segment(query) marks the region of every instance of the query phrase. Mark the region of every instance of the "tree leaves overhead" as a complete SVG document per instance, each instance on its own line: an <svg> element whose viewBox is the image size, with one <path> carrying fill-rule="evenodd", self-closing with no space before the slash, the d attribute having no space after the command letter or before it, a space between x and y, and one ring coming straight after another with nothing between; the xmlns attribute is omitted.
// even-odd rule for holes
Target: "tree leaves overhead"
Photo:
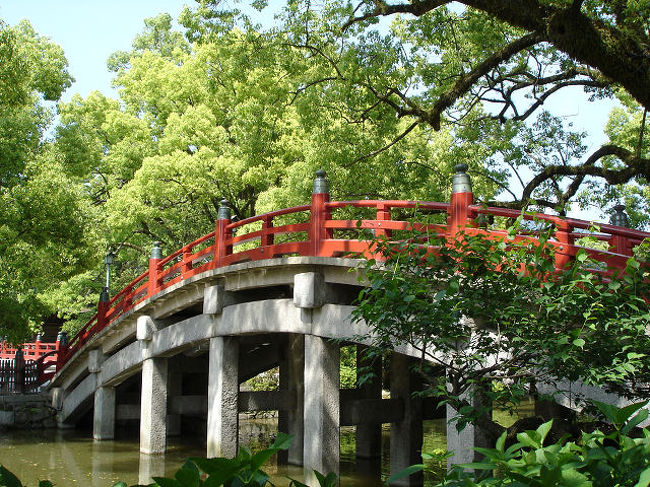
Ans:
<svg viewBox="0 0 650 487"><path fill-rule="evenodd" d="M348 2L290 3L285 11L285 25L296 45L333 66L335 82L367 93L370 97L360 111L381 104L387 106L400 118L409 118L438 130L446 127L453 132L456 142L489 146L488 152L481 154L479 175L500 185L502 205L518 208L531 204L564 212L577 197L582 186L592 183L617 187L643 185L650 172L650 158L644 144L645 115L641 124L628 123L628 141L614 140L588 152L576 149L585 135L577 133L546 108L549 102L562 96L576 96L594 102L617 95L640 119L650 100L650 56L647 2L600 2L531 0L523 3L470 0L453 3L448 1L390 2L361 0ZM558 147L550 157L542 157L530 141L550 137ZM511 131L511 138L490 139L495 133ZM536 154L511 160L508 154ZM595 203L583 193L582 204ZM348 64L354 58L361 60L360 67ZM555 119L548 129L542 122ZM620 162L612 167L611 159Z"/></svg>

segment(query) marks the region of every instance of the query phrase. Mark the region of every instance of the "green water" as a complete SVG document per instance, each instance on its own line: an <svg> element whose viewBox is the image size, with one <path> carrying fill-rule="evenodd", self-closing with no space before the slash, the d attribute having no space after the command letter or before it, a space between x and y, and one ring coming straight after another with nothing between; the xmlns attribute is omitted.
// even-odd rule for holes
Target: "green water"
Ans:
<svg viewBox="0 0 650 487"><path fill-rule="evenodd" d="M166 455L140 455L137 430L119 432L117 441L94 441L90 431L64 430L40 430L35 431L12 431L0 433L0 463L13 472L29 487L37 485L38 480L49 479L58 486L78 486L109 487L122 479L129 485L150 483L151 476L172 476L188 456L205 456L204 438L194 437L170 437ZM379 470L384 479L388 476L389 464L389 426L384 424L382 438L381 466L365 463L356 463L354 427L342 427L340 438L341 460L341 486L373 487L381 485ZM253 419L240 422L240 444L248 445L253 450L265 447L277 431L277 419ZM432 452L445 449L445 420L424 421L423 452ZM288 486L287 476L302 480L303 472L300 467L288 466L278 466L273 458L264 470L271 475L275 484L279 486ZM442 465L430 464L437 473L425 476L425 482L432 486L444 469ZM516 418L503 413L495 412L495 419L503 425L511 424ZM518 416L531 414L533 404L523 404Z"/></svg>
<svg viewBox="0 0 650 487"><path fill-rule="evenodd" d="M109 487L123 479L129 486L138 483L149 483L152 475L172 476L188 456L205 456L204 442L198 438L169 438L167 454L163 455L141 455L138 450L139 444L136 432L121 432L122 439L111 441L94 441L89 431L63 430L40 430L36 431L9 431L0 434L0 463L17 475L26 486L36 486L39 480L48 479L58 486L78 486ZM377 486L382 485L377 475L362 474L363 470L377 470L379 466L370 464L356 465L354 453L355 445L353 427L342 427L341 432L341 484L348 486ZM241 426L240 442L256 449L277 431L277 421L269 419L245 421ZM424 452L445 447L444 420L425 421ZM265 469L273 478L274 483L279 486L288 485L287 476L302 480L303 472L300 467L278 466L274 457ZM388 475L389 441L389 429L387 424L383 431L381 471L384 475Z"/></svg>

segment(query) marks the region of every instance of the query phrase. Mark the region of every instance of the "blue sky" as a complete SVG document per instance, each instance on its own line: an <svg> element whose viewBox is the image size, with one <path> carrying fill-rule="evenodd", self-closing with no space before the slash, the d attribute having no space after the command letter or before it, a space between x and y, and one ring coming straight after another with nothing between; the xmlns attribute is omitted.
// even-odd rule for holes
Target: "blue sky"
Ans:
<svg viewBox="0 0 650 487"><path fill-rule="evenodd" d="M175 20L185 4L192 5L193 1L168 0L0 0L0 18L12 26L23 19L29 20L39 34L49 37L63 48L70 65L69 70L77 81L65 94L63 98L66 102L76 92L85 97L94 89L109 95L116 96L110 85L111 76L106 67L106 60L111 53L118 50L129 50L133 39L144 27L144 19L165 12L170 13Z"/></svg>

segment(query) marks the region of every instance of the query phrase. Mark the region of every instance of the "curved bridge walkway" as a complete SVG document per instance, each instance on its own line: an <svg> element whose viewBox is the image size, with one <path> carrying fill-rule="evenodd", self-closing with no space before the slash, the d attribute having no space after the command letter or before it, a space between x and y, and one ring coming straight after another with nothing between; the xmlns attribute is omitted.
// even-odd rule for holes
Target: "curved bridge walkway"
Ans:
<svg viewBox="0 0 650 487"><path fill-rule="evenodd" d="M61 425L73 424L92 411L94 438L113 439L116 420L139 420L141 453L150 454L165 452L167 436L191 432L207 439L207 456L235 456L238 446L238 413L246 411L279 410L279 429L295 436L285 461L324 472L337 472L339 460L339 425L356 425L356 454L359 459L374 459L381 453L381 423L390 423L390 459L392 472L421 461L422 421L436 413L435 405L410 395L419 386L409 367L415 355L409 348L396 348L389 367L390 398L382 398L381 380L354 390L340 390L339 355L342 342L368 333L364 324L350 321L351 306L360 289L359 260L347 257L352 251L369 255L369 235L395 236L412 225L393 217L418 212L440 214L440 223L419 226L452 237L460 230L503 237L504 232L486 229L484 216L517 218L520 212L474 205L467 169L459 164L454 179L450 203L398 201L369 201L330 202L325 173L317 172L311 204L232 222L227 202L222 202L215 231L162 259L160 247L155 245L148 270L111 299L104 292L94 318L67 344L56 351L56 372L42 374L49 382ZM610 251L588 250L593 256L610 266L622 268L634 247L650 234L602 223L597 237L608 242ZM574 242L591 223L545 215L535 216L555 226L556 266L563 267L578 250ZM448 431L448 447L456 452L453 462L468 461L479 434L470 427L458 434L453 425ZM279 390L262 392L240 391L240 384L261 372L279 366ZM417 485L422 480L412 476L401 485ZM381 378L381 363L370 364ZM536 238L529 233L520 238Z"/></svg>

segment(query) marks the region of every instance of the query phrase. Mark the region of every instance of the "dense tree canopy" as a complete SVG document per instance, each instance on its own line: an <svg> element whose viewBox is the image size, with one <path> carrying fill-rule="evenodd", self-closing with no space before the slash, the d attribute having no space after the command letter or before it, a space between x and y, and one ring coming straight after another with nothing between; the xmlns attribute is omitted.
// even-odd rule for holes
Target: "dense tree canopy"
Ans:
<svg viewBox="0 0 650 487"><path fill-rule="evenodd" d="M0 28L0 252L0 294L7 317L0 325L18 336L49 312L66 316L71 330L88 317L103 283L102 255L110 249L118 254L111 287L114 291L144 270L152 242L158 239L169 252L213 229L219 200L228 198L237 218L307 202L315 169L327 169L334 199L374 198L448 200L451 169L460 161L469 164L477 200L520 208L531 204L565 213L574 202L606 209L619 199L627 201L632 224L646 224L649 196L646 181L650 147L645 132L647 102L636 88L601 64L568 48L556 32L542 26L581 21L611 49L620 49L620 39L631 39L619 67L638 56L636 83L642 82L647 50L647 3L634 0L601 5L592 2L532 1L518 7L506 2L415 2L402 4L325 2L316 9L309 2L287 2L273 28L256 27L246 16L215 1L202 0L182 12L178 31L168 14L148 19L129 51L116 52L107 61L120 95L116 100L97 92L57 105L57 124L53 127L54 103L72 82L62 50L25 23ZM607 98L619 100L606 128L607 142L589 155L583 134L546 108L548 101L576 87L596 104ZM542 13L539 22L511 17L518 10L523 18L532 12ZM263 10L264 1L252 5Z"/></svg>
<svg viewBox="0 0 650 487"><path fill-rule="evenodd" d="M23 22L13 28L0 22L0 170L0 332L14 338L22 338L30 322L36 325L49 311L43 297L46 290L57 286L59 281L72 277L87 266L85 249L78 244L85 239L86 225L91 221L88 208L78 187L69 179L63 166L47 143L43 141L44 133L54 114L47 102L57 100L73 80L67 71L67 62L60 47L37 34L28 22Z"/></svg>

